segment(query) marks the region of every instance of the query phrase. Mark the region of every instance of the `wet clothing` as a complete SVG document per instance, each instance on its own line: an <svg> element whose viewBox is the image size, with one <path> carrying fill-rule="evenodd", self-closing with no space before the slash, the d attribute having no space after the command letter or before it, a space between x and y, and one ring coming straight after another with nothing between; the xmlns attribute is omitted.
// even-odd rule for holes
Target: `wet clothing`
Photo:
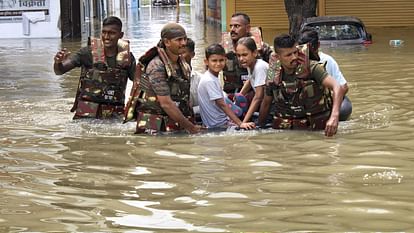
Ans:
<svg viewBox="0 0 414 233"><path fill-rule="evenodd" d="M326 62L326 67L325 65L326 70L332 77L336 79L336 80L341 86L347 83L337 63L333 58L333 57L329 55L322 52L320 52L318 53L320 60L321 64L322 63Z"/></svg>
<svg viewBox="0 0 414 233"><path fill-rule="evenodd" d="M214 102L218 99L224 99L224 94L222 90L220 85L219 78L211 73L210 71L206 71L203 75L198 86L198 97L200 109L200 113L203 124L208 128L214 128L219 127L226 126L229 121L228 117L222 109Z"/></svg>
<svg viewBox="0 0 414 233"><path fill-rule="evenodd" d="M280 76L276 76L275 80L267 80L266 93L267 96L273 96L273 103L276 110L273 114L273 128L280 129L324 129L329 118L332 107L332 99L330 91L323 87L322 82L328 75L323 66L315 62L311 62L309 66L309 72L302 73L302 77L298 77L297 72L290 74L285 73L281 67L280 72Z"/></svg>
<svg viewBox="0 0 414 233"><path fill-rule="evenodd" d="M170 96L184 116L190 119L193 117L192 105L190 107L190 81L191 69L181 56L177 62L178 66L174 67L172 62L168 57L164 49L159 47L153 47L139 59L142 70L138 91L136 96L129 99L137 98L138 102L133 107L137 113L137 126L136 133L143 133L156 134L162 132L168 132L182 130L178 123L174 122L162 108L156 96Z"/></svg>
<svg viewBox="0 0 414 233"><path fill-rule="evenodd" d="M325 67L327 72L334 78L336 79L336 80L341 86L347 84L347 82L342 73L337 63L332 56L331 56L320 51L318 54L320 59L321 64L322 63L326 63ZM344 96L344 98L341 105L340 110L339 120L341 121L345 121L349 118L352 113L352 104L349 98L350 97Z"/></svg>
<svg viewBox="0 0 414 233"><path fill-rule="evenodd" d="M105 56L103 44L100 39L90 38L91 44L87 47L83 47L69 58L73 65L77 67L81 67L81 73L77 92L74 105L71 111L75 112L74 119L81 118L96 118L100 119L109 118L121 118L123 113L125 98L125 91L128 78L132 80L135 74L135 59L132 53L129 52L129 41L119 40L118 45L118 54L112 57Z"/></svg>
<svg viewBox="0 0 414 233"><path fill-rule="evenodd" d="M202 74L196 71L192 70L191 77L191 82L190 87L191 91L190 100L193 107L197 106L199 105L197 93L198 85L201 79L202 75Z"/></svg>

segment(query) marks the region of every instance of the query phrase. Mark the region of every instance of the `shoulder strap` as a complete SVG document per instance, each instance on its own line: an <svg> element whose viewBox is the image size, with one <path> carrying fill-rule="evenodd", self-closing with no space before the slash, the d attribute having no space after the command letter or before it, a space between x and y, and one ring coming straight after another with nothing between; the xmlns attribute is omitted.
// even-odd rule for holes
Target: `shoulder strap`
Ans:
<svg viewBox="0 0 414 233"><path fill-rule="evenodd" d="M93 37L89 37L88 42L89 43L90 41L90 46L92 54L93 62L94 63L102 62L105 63L105 55L103 45L101 40L97 38Z"/></svg>
<svg viewBox="0 0 414 233"><path fill-rule="evenodd" d="M279 85L281 82L282 77L281 77L283 70L281 63L277 58L275 53L272 53L269 60L269 67L267 73L266 81L266 85Z"/></svg>
<svg viewBox="0 0 414 233"><path fill-rule="evenodd" d="M310 43L306 43L308 44L298 45L297 48L298 48L299 64L297 68L295 73L298 78L301 79L308 79L311 72L310 73L310 68L309 49Z"/></svg>
<svg viewBox="0 0 414 233"><path fill-rule="evenodd" d="M118 53L116 57L116 61L119 66L122 67L129 67L131 64L130 48L130 44L129 40L121 39L119 39L118 42Z"/></svg>

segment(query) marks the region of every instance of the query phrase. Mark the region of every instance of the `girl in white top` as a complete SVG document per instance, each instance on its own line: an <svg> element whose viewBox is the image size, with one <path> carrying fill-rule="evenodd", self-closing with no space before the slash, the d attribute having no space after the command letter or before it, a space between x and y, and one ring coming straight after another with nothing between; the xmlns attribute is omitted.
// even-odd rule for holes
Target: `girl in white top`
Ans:
<svg viewBox="0 0 414 233"><path fill-rule="evenodd" d="M204 63L208 69L203 75L198 85L198 98L200 109L200 114L204 125L208 128L212 128L227 127L229 124L229 119L239 127L245 129L251 129L255 128L255 124L252 122L243 122L235 115L231 109L225 102L223 92L221 88L218 76L223 69L226 63L225 50L220 44L213 44L205 49L206 57Z"/></svg>
<svg viewBox="0 0 414 233"><path fill-rule="evenodd" d="M261 59L257 59L258 52L256 44L254 40L250 37L243 37L238 40L236 48L236 54L240 65L248 70L248 80L245 81L240 93L246 96L249 91L254 90L254 96L252 100L245 116L242 122L249 122L254 112L259 110L260 105L263 99L264 95L265 84L268 67L268 63Z"/></svg>

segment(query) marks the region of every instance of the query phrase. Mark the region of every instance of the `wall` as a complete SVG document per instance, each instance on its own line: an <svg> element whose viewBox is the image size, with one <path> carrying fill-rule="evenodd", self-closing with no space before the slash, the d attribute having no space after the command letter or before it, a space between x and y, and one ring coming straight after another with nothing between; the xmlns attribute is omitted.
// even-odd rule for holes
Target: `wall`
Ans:
<svg viewBox="0 0 414 233"><path fill-rule="evenodd" d="M60 30L58 26L59 22L60 6L60 1L56 0L46 0L49 4L49 13L46 17L46 21L41 21L34 23L29 24L30 31L30 35L24 35L22 16L13 17L13 21L7 20L6 21L4 17L0 17L0 38L60 38L61 34ZM30 0L26 2L31 2Z"/></svg>
<svg viewBox="0 0 414 233"><path fill-rule="evenodd" d="M359 17L367 27L377 27L414 26L414 0L383 0L379 1L369 0L362 1L358 0L324 0L321 2L325 2L325 15L351 15Z"/></svg>
<svg viewBox="0 0 414 233"><path fill-rule="evenodd" d="M414 26L414 0L367 0L363 1L357 0L318 0L319 15L349 15L356 16L363 20L364 24L369 27L389 27ZM285 9L283 0L274 1L254 0L225 0L226 3L223 9L226 10L221 22L228 25L230 20L230 16L235 12L246 12L251 18L251 22L252 26L260 26L265 29L288 29L289 25L288 18Z"/></svg>

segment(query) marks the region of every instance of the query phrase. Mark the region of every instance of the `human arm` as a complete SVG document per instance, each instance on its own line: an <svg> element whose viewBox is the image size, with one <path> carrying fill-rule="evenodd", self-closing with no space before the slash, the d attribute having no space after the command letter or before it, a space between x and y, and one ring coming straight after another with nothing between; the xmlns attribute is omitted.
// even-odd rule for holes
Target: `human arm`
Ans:
<svg viewBox="0 0 414 233"><path fill-rule="evenodd" d="M168 95L164 96L157 96L158 101L162 109L167 113L170 118L176 122L188 132L191 134L194 134L200 132L201 126L195 125L187 119L176 105L176 103L171 99L172 98Z"/></svg>
<svg viewBox="0 0 414 233"><path fill-rule="evenodd" d="M137 66L136 60L134 56L131 51L130 56L131 62L129 67L128 70L128 78L132 81L134 81L137 67L139 70L140 66Z"/></svg>
<svg viewBox="0 0 414 233"><path fill-rule="evenodd" d="M269 113L270 106L272 102L273 98L271 95L266 95L268 94L264 95L263 100L260 106L258 122L259 126L263 127L266 122L267 117Z"/></svg>
<svg viewBox="0 0 414 233"><path fill-rule="evenodd" d="M75 66L70 59L68 59L70 52L65 48L61 49L63 50L58 51L54 57L54 66L53 64L54 71L56 75L61 75L74 68Z"/></svg>
<svg viewBox="0 0 414 233"><path fill-rule="evenodd" d="M242 122L234 113L224 101L223 97L215 100L215 104L221 109L222 109L229 118L241 128L246 129L251 129L255 128L255 124L252 122Z"/></svg>
<svg viewBox="0 0 414 233"><path fill-rule="evenodd" d="M330 117L329 118L326 124L325 131L325 135L330 137L331 136L335 135L337 131L339 119L340 107L345 93L344 89L341 88L337 82L332 76L328 75L329 76L325 77L322 83L323 86L330 89L332 92L333 104Z"/></svg>
<svg viewBox="0 0 414 233"><path fill-rule="evenodd" d="M322 52L319 53L321 60L321 62L326 62L326 63L325 67L327 72L337 81L340 86L341 89L343 89L345 95L348 91L348 88L347 81L343 75L343 74L340 69L338 64L335 59L331 56Z"/></svg>
<svg viewBox="0 0 414 233"><path fill-rule="evenodd" d="M258 110L263 100L264 92L264 85L256 87L256 91L251 103L247 112L244 118L243 122L248 122L251 118L254 112Z"/></svg>
<svg viewBox="0 0 414 233"><path fill-rule="evenodd" d="M262 59L257 59L255 63L255 65L251 75L249 79L251 87L254 88L254 96L252 100L245 116L244 121L245 122L249 121L254 113L255 112L259 110L260 105L263 100L265 88L267 74L268 68L268 63L263 61Z"/></svg>
<svg viewBox="0 0 414 233"><path fill-rule="evenodd" d="M171 97L170 88L167 82L167 76L164 64L163 65L162 61L157 57L148 64L146 71L149 81L151 86L150 91L152 91L157 98L158 103L163 110L171 119L179 124L183 128L190 133L198 133L201 127L195 125L186 118L181 111L177 106L175 101Z"/></svg>
<svg viewBox="0 0 414 233"><path fill-rule="evenodd" d="M349 89L347 83L345 83L345 84L340 86L341 89L344 94L344 97L346 95Z"/></svg>

